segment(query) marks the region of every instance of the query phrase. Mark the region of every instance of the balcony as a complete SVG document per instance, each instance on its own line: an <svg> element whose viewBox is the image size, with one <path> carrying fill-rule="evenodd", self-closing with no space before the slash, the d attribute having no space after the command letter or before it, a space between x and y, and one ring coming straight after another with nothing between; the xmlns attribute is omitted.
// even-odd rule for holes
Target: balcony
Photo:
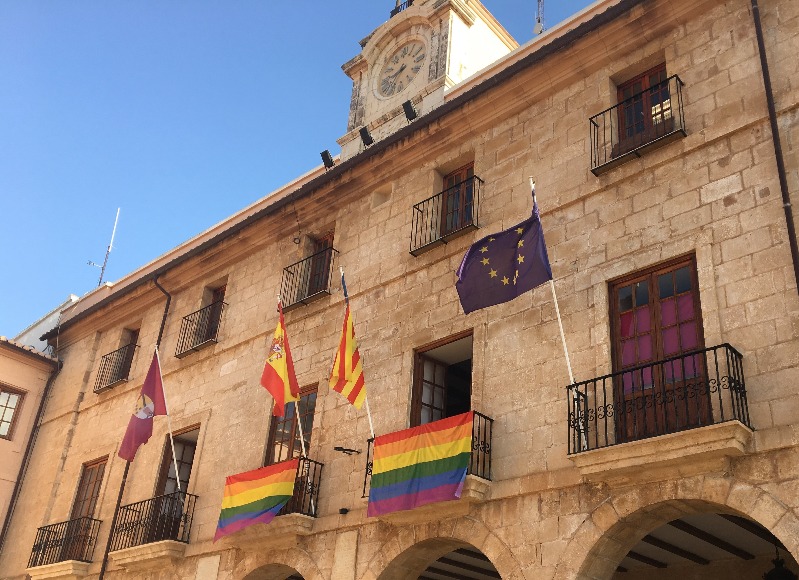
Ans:
<svg viewBox="0 0 799 580"><path fill-rule="evenodd" d="M184 317L182 320L175 357L182 358L193 352L217 342L217 338L224 308L227 304L222 301L217 301L203 308Z"/></svg>
<svg viewBox="0 0 799 580"><path fill-rule="evenodd" d="M271 549L284 549L297 546L299 536L306 536L312 533L314 520L318 517L319 493L323 464L306 457L300 457L299 464L292 497L271 522L266 525L255 524L222 539L221 543L240 548L253 549L262 549L267 546Z"/></svg>
<svg viewBox="0 0 799 580"><path fill-rule="evenodd" d="M65 562L77 562L88 563L92 561L92 556L101 521L87 517L83 517L38 528L27 568L35 568ZM87 570L88 567L71 565L74 570ZM47 577L39 574L35 577ZM74 577L78 572L72 572Z"/></svg>
<svg viewBox="0 0 799 580"><path fill-rule="evenodd" d="M414 257L445 244L450 240L480 227L478 221L480 193L483 182L478 176L473 176L413 206L412 227L410 252Z"/></svg>
<svg viewBox="0 0 799 580"><path fill-rule="evenodd" d="M159 567L182 556L189 541L189 534L193 519L197 496L180 491L179 491L120 507L112 538L110 549L114 562L122 567L142 569Z"/></svg>
<svg viewBox="0 0 799 580"><path fill-rule="evenodd" d="M135 344L129 344L102 357L93 392L98 393L111 388L119 384L128 380L135 349L139 346Z"/></svg>
<svg viewBox="0 0 799 580"><path fill-rule="evenodd" d="M635 157L640 157L646 150L664 145L686 134L682 93L683 82L675 75L662 82L645 90L594 116L589 119L591 150L591 171L597 176Z"/></svg>
<svg viewBox="0 0 799 580"><path fill-rule="evenodd" d="M405 1L397 4L390 12L390 18L391 18L413 5L413 0L405 0Z"/></svg>
<svg viewBox="0 0 799 580"><path fill-rule="evenodd" d="M466 478L459 500L434 503L417 507L411 510L396 512L378 517L378 519L399 525L413 524L442 519L446 517L456 517L467 514L472 503L479 503L486 500L490 489L491 471L492 435L493 419L475 411L473 419L472 432L471 455ZM372 451L374 439L368 439L367 444L367 455L362 498L368 498L373 465Z"/></svg>
<svg viewBox="0 0 799 580"><path fill-rule="evenodd" d="M338 252L331 246L285 268L281 283L281 296L284 312L310 303L330 294L330 283L333 277L333 270L335 258Z"/></svg>
<svg viewBox="0 0 799 580"><path fill-rule="evenodd" d="M712 460L743 454L750 441L752 430L749 417L742 355L729 344L722 344L577 383L568 387L568 452L572 460L587 478L628 477L630 473L645 467L662 467L678 463L684 466L699 462L709 465Z"/></svg>

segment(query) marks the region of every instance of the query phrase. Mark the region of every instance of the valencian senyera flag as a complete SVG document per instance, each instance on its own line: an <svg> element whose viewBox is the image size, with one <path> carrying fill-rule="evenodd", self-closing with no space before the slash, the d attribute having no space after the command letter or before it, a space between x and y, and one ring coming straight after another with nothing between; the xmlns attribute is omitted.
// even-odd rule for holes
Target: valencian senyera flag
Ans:
<svg viewBox="0 0 799 580"><path fill-rule="evenodd" d="M552 279L552 273L548 257L538 208L533 190L533 209L531 217L509 229L483 238L472 245L466 253L457 272L456 288L464 311L467 314L476 310L510 301L524 293Z"/></svg>
<svg viewBox="0 0 799 580"><path fill-rule="evenodd" d="M292 497L300 459L294 459L227 477L224 491L221 511L217 528L214 538L214 542L223 537L258 523L269 524Z"/></svg>
<svg viewBox="0 0 799 580"><path fill-rule="evenodd" d="M261 379L261 384L272 396L274 400L273 415L277 417L285 416L285 403L299 401L299 388L295 373L283 316L282 305L278 302L279 319L267 357Z"/></svg>
<svg viewBox="0 0 799 580"><path fill-rule="evenodd" d="M118 455L129 462L133 461L139 447L147 442L152 435L153 427L153 416L158 415L167 415L167 411L158 354L156 350L136 404L134 412L130 418L128 426L119 450Z"/></svg>
<svg viewBox="0 0 799 580"><path fill-rule="evenodd" d="M346 305L343 327L339 347L335 357L329 381L330 388L342 394L351 404L360 409L364 402L366 395L362 365L354 330L354 325L351 313L348 295L343 273L341 279Z"/></svg>
<svg viewBox="0 0 799 580"><path fill-rule="evenodd" d="M377 437L374 442L373 466L367 516L378 516L397 511L407 510L430 503L458 499L461 494L471 457L472 439L473 411L401 431Z"/></svg>

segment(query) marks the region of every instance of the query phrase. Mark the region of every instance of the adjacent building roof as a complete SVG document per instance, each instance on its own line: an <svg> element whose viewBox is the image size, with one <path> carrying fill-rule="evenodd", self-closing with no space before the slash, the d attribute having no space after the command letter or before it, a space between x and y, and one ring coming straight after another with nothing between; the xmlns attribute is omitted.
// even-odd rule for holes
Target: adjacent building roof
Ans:
<svg viewBox="0 0 799 580"><path fill-rule="evenodd" d="M33 347L20 343L12 339L10 339L4 336L0 336L0 346L7 346L26 355L48 363L55 366L58 362L58 359L38 350Z"/></svg>

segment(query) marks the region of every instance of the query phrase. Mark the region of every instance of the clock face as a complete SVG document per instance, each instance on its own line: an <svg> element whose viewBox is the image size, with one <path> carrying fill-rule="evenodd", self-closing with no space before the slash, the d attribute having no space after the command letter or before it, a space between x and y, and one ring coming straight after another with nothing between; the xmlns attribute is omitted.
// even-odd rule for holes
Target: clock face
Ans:
<svg viewBox="0 0 799 580"><path fill-rule="evenodd" d="M414 41L403 45L390 56L380 74L378 89L380 95L387 97L400 93L409 86L423 66L426 56L426 47L422 41Z"/></svg>

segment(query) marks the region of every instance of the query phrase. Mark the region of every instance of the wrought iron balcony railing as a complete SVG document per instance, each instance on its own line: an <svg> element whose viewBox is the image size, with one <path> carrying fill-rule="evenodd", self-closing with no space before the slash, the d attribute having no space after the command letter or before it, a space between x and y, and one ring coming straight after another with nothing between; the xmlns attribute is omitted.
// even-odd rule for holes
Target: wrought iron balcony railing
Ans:
<svg viewBox="0 0 799 580"><path fill-rule="evenodd" d="M397 4L390 12L390 18L395 16L409 7L413 5L413 0L405 0L405 1Z"/></svg>
<svg viewBox="0 0 799 580"><path fill-rule="evenodd" d="M95 393L112 387L128 380L135 349L139 346L135 344L128 344L102 357L94 388Z"/></svg>
<svg viewBox="0 0 799 580"><path fill-rule="evenodd" d="M568 386L568 453L573 454L685 430L736 420L751 428L745 386L742 355L729 344L723 344L644 365L642 365Z"/></svg>
<svg viewBox="0 0 799 580"><path fill-rule="evenodd" d="M333 278L333 270L335 258L338 252L331 246L285 268L283 274L281 285L281 296L284 310L289 310L303 304L307 304L324 296L330 294L330 283Z"/></svg>
<svg viewBox="0 0 799 580"><path fill-rule="evenodd" d="M634 156L639 157L648 148L665 144L678 137L686 135L682 91L683 83L677 75L673 75L664 81L641 92L594 116L589 119L591 150L591 172L598 175L628 160Z"/></svg>
<svg viewBox="0 0 799 580"><path fill-rule="evenodd" d="M83 517L38 528L28 565L28 568L47 565L70 560L92 562L92 555L96 541L101 521L87 517Z"/></svg>
<svg viewBox="0 0 799 580"><path fill-rule="evenodd" d="M478 221L480 192L483 182L478 176L473 176L445 190L440 193L413 206L412 227L410 253L416 256L446 243L451 239L479 227Z"/></svg>
<svg viewBox="0 0 799 580"><path fill-rule="evenodd" d="M299 465L295 482L294 493L289 501L277 515L283 515L295 513L313 517L317 517L318 513L319 499L319 493L323 464L302 456L299 461Z"/></svg>
<svg viewBox="0 0 799 580"><path fill-rule="evenodd" d="M492 434L493 419L475 411L473 417L472 440L472 448L470 461L467 474L474 475L491 482L491 468ZM362 497L368 497L373 465L373 445L374 439L370 438L367 442L367 455Z"/></svg>
<svg viewBox="0 0 799 580"><path fill-rule="evenodd" d="M165 540L171 540L185 543L189 543L189 537L197 496L180 491L179 491L120 507L115 527L110 550L115 551Z"/></svg>
<svg viewBox="0 0 799 580"><path fill-rule="evenodd" d="M212 343L216 342L224 308L227 304L222 301L217 301L203 308L184 317L182 321L175 356L181 358Z"/></svg>

